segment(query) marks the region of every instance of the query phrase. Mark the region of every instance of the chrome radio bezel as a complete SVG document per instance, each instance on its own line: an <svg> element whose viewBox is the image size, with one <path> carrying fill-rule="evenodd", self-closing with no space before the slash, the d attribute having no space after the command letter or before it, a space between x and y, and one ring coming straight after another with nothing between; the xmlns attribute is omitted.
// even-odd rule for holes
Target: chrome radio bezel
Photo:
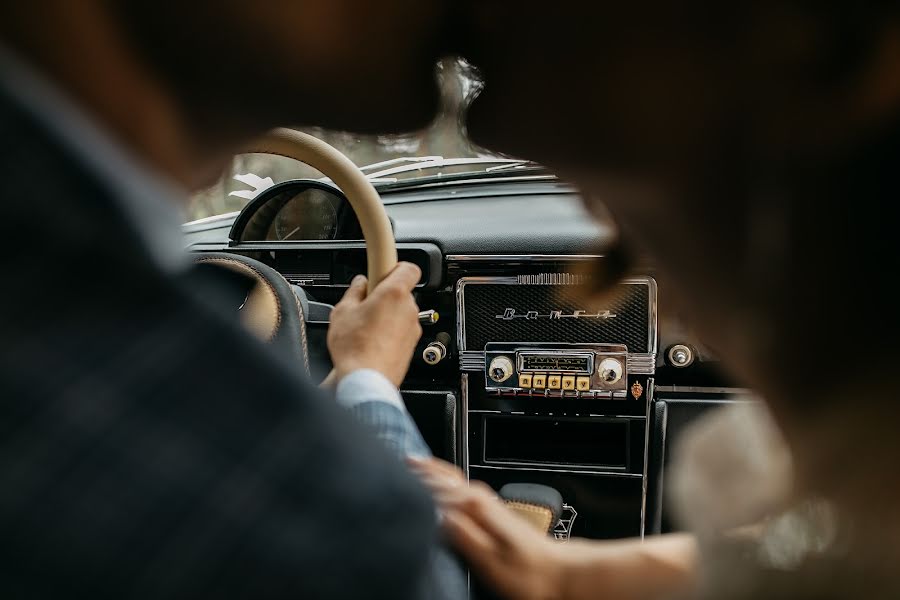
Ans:
<svg viewBox="0 0 900 600"><path fill-rule="evenodd" d="M627 348L621 344L579 344L512 342L491 342L485 346L484 374L485 390L489 392L534 396L557 397L627 399L628 370L627 365ZM546 369L522 371L520 357L523 353L527 355L541 354L558 356L569 355L585 356L589 354L591 358L591 372L580 374ZM590 388L586 390L554 388L549 388L549 378L555 376L590 377ZM601 361L607 358L613 358L621 362L622 374L617 381L611 384L603 379L597 368ZM509 359L514 368L508 379L499 383L490 377L489 369L493 360L502 357ZM548 384L541 388L519 386L519 374L524 375L545 375Z"/></svg>

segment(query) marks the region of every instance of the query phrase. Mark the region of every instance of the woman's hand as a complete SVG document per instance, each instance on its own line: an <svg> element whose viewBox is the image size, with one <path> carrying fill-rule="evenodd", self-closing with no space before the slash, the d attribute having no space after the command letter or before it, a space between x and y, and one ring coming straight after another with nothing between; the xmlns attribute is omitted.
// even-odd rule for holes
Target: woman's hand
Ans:
<svg viewBox="0 0 900 600"><path fill-rule="evenodd" d="M688 534L674 534L642 539L595 541L573 539L569 543L561 544L542 534L504 505L503 501L487 486L480 482L469 483L462 472L453 465L434 459L410 459L410 466L433 492L444 517L443 525L451 543L467 561L472 571L502 596L511 600L582 600L606 598L621 600L655 600L689 592L695 584L698 558L696 540Z"/></svg>
<svg viewBox="0 0 900 600"><path fill-rule="evenodd" d="M433 492L443 515L443 527L451 543L462 555L476 574L502 596L519 600L544 600L562 598L565 573L565 547L537 531L525 520L506 507L501 499L487 486L480 482L469 483L462 472L454 466L436 459L422 460L410 460L411 466Z"/></svg>

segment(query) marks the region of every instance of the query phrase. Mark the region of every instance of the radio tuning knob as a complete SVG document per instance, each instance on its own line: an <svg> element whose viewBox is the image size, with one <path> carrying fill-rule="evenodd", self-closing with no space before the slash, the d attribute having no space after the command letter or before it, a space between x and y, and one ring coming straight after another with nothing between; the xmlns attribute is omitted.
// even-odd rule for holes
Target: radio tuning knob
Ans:
<svg viewBox="0 0 900 600"><path fill-rule="evenodd" d="M505 356L499 356L492 360L488 368L488 374L491 379L497 383L501 383L507 380L512 376L514 368L511 360Z"/></svg>
<svg viewBox="0 0 900 600"><path fill-rule="evenodd" d="M447 356L447 350L444 344L439 341L432 342L423 350L422 357L425 363L434 366L441 362Z"/></svg>
<svg viewBox="0 0 900 600"><path fill-rule="evenodd" d="M425 363L432 366L436 365L449 355L448 349L450 346L450 336L445 332L441 332L436 335L436 339L429 343L423 351L422 356Z"/></svg>
<svg viewBox="0 0 900 600"><path fill-rule="evenodd" d="M621 378L623 374L623 367L621 361L614 358L605 358L599 362L597 369L601 380L608 385L616 384Z"/></svg>

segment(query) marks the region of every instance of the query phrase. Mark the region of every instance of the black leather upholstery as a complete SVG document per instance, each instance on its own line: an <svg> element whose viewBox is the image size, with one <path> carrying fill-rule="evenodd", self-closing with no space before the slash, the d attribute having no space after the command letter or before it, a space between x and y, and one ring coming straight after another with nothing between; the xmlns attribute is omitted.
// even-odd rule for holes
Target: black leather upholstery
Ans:
<svg viewBox="0 0 900 600"><path fill-rule="evenodd" d="M457 445L456 441L458 428L457 398L451 391L429 391L401 390L404 401L410 413L417 425L424 439L435 456L450 462L457 462Z"/></svg>
<svg viewBox="0 0 900 600"><path fill-rule="evenodd" d="M256 285L268 285L275 294L277 314L273 315L276 324L272 335L268 342L299 362L303 366L305 374L310 375L309 358L304 306L305 298L279 273L274 269L254 259L235 254L217 252L200 254L196 259L198 267L225 270L223 263L231 262L248 267L255 277L245 277L247 283L246 294L252 293ZM230 278L241 274L228 270ZM236 314L240 306L238 304L235 308Z"/></svg>

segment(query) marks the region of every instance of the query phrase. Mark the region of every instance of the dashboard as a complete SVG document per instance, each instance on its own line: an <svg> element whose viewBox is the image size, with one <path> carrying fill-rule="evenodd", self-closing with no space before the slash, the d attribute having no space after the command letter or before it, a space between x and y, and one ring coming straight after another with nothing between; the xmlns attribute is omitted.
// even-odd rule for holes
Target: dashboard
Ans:
<svg viewBox="0 0 900 600"><path fill-rule="evenodd" d="M400 258L418 264L424 272L415 292L419 308L440 314L438 321L426 324L401 392L432 451L494 487L517 481L548 484L562 493L568 510L554 532L557 537L615 538L664 532L673 528L662 503L669 448L687 423L707 409L728 402L738 390L722 375L716 359L667 306L665 289L658 289L652 264L638 260L627 278L605 288L603 294L585 293L597 286L594 273L607 269L616 230L612 221L591 219L574 189L560 182L498 181L421 186L381 193L395 233ZM356 219L343 195L327 183L297 181L280 184L261 194L241 212L185 225L191 251L240 253L271 265L319 305L334 305L354 274L365 271L365 249ZM327 318L309 321L310 355L320 378L330 367L325 342L328 323Z"/></svg>

